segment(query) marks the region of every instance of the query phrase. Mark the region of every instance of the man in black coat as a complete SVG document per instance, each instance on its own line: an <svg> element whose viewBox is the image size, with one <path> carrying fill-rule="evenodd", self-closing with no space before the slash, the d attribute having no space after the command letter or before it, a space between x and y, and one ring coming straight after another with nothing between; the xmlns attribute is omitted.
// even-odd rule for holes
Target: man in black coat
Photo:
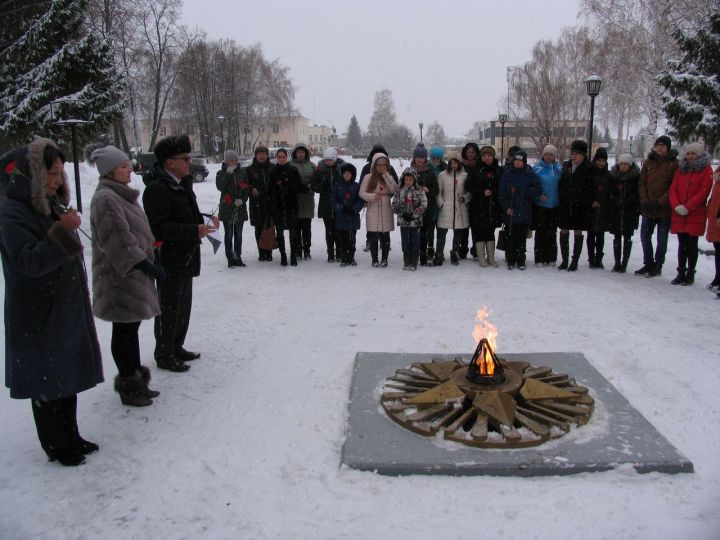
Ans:
<svg viewBox="0 0 720 540"><path fill-rule="evenodd" d="M589 230L590 216L590 211L593 195L592 171L587 158L588 144L582 140L575 140L571 144L570 160L563 163L563 170L558 187L560 204L559 205L558 221L560 230L560 245L562 261L557 270L576 271L583 246L583 232ZM570 229L574 231L574 240L572 258L568 265Z"/></svg>
<svg viewBox="0 0 720 540"><path fill-rule="evenodd" d="M158 281L158 291L161 313L155 320L155 358L159 368L177 372L187 371L190 367L184 362L199 358L201 354L185 350L183 346L187 334L192 304L192 279L200 274L200 240L216 230L218 225L217 218L213 216L213 225L205 225L192 189L192 179L189 175L191 144L187 135L165 137L156 143L154 150L158 162L150 174L149 183L143 194L143 205L155 239L160 244L158 263L164 267L167 277L164 281Z"/></svg>

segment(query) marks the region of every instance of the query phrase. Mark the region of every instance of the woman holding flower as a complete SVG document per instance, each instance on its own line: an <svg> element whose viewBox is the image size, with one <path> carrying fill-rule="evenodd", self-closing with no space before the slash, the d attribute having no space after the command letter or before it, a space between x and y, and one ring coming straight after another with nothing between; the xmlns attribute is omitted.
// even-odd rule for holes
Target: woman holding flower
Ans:
<svg viewBox="0 0 720 540"><path fill-rule="evenodd" d="M251 188L245 177L245 171L238 167L239 156L234 150L226 150L221 168L216 175L216 187L220 191L219 218L223 222L225 252L229 268L246 266L242 260L242 235L244 223L248 218L246 203L250 195Z"/></svg>

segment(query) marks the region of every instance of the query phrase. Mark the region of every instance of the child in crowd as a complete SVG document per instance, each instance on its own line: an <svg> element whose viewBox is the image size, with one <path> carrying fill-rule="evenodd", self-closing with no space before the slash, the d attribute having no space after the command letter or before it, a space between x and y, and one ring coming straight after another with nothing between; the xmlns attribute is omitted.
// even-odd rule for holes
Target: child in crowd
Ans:
<svg viewBox="0 0 720 540"><path fill-rule="evenodd" d="M420 249L421 231L423 223L423 217L428 205L427 197L423 189L418 185L417 174L414 169L408 168L403 173L400 180L401 186L394 196L392 202L393 212L398 215L397 221L401 232L401 239L404 262L403 270L415 271L417 268Z"/></svg>
<svg viewBox="0 0 720 540"><path fill-rule="evenodd" d="M357 265L354 257L355 251L355 238L356 232L360 227L360 213L365 203L359 196L359 184L355 181L357 172L356 167L349 163L344 163L340 168L343 180L334 184L332 201L335 218L335 231L337 255L341 267Z"/></svg>

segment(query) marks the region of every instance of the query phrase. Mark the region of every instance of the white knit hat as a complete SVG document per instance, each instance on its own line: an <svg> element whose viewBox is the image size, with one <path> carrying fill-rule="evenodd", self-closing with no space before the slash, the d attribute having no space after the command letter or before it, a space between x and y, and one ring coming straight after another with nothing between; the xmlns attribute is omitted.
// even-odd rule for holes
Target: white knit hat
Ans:
<svg viewBox="0 0 720 540"><path fill-rule="evenodd" d="M700 143L692 143L686 146L685 153L693 153L699 156L703 155L704 153L704 148L702 144Z"/></svg>
<svg viewBox="0 0 720 540"><path fill-rule="evenodd" d="M617 160L618 165L619 164L624 163L631 165L634 163L633 159L631 155L627 153L623 153L625 154L620 154Z"/></svg>
<svg viewBox="0 0 720 540"><path fill-rule="evenodd" d="M323 159L332 160L334 161L337 160L337 152L335 148L331 147L330 147L325 150L323 155Z"/></svg>
<svg viewBox="0 0 720 540"><path fill-rule="evenodd" d="M551 144L549 144L544 147L543 151L543 155L548 154L552 154L552 155L557 157L558 153L557 147Z"/></svg>
<svg viewBox="0 0 720 540"><path fill-rule="evenodd" d="M225 150L223 158L224 161L227 162L231 160L239 161L240 157L237 152L231 149L227 149L229 150Z"/></svg>
<svg viewBox="0 0 720 540"><path fill-rule="evenodd" d="M129 161L129 156L114 146L110 145L102 148L98 148L93 151L90 157L91 161L95 164L101 177L106 175L120 165Z"/></svg>

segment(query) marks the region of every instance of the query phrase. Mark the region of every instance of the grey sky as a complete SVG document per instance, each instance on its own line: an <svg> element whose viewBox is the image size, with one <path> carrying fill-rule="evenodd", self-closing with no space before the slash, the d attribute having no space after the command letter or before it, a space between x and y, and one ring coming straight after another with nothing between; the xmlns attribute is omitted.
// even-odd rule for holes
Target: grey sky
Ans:
<svg viewBox="0 0 720 540"><path fill-rule="evenodd" d="M494 119L499 111L499 102L506 93L506 66L522 64L529 59L532 47L538 40L558 38L563 28L577 24L578 0L560 0L540 3L528 0L515 0L511 2L475 0L449 0L445 2L422 0L291 1L253 2L230 0L184 0L183 24L204 29L210 39L231 38L243 46L261 42L265 56L289 66L296 89L295 105L307 117L319 124L334 124L339 133L346 131L351 115L356 114L362 130L366 130L372 113L374 93L385 86L392 91L398 120L417 133L420 120L427 126L434 120L440 122L449 136L460 136L470 128L475 120Z"/></svg>

